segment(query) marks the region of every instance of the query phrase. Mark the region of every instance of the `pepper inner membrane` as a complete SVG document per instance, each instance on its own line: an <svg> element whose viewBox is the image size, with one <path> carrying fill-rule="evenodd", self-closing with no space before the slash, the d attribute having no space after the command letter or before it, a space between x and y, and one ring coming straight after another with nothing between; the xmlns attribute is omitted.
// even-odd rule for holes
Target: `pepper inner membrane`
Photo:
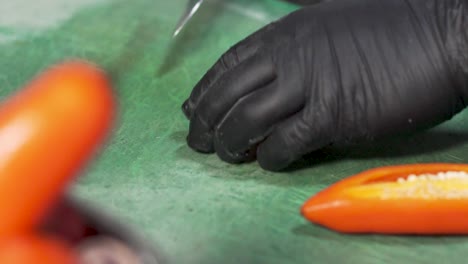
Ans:
<svg viewBox="0 0 468 264"><path fill-rule="evenodd" d="M468 199L468 173L460 171L449 171L445 172L418 174L412 174L396 178L391 181L376 181L362 185L350 187L343 192L354 197L362 198L381 199L387 200L390 199L425 199L429 200L436 199Z"/></svg>

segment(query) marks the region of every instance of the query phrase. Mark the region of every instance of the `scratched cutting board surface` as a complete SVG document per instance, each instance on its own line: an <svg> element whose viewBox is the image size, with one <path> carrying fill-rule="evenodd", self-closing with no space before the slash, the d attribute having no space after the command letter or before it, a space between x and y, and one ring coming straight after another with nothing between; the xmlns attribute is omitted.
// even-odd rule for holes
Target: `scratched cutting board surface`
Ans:
<svg viewBox="0 0 468 264"><path fill-rule="evenodd" d="M273 0L208 2L176 42L171 42L170 35L186 3L181 0L166 1L144 0L121 1L115 0L0 0L0 99L16 90L46 66L70 57L86 58L99 63L112 74L120 107L119 120L105 149L83 174L73 191L133 225L152 241L167 263L451 263L466 263L468 237L415 237L370 235L360 236L341 235L307 223L298 213L299 206L311 195L340 179L369 168L390 164L424 162L465 162L468 157L468 116L465 112L443 125L424 133L367 146L321 151L299 163L290 171L282 173L263 172L255 163L238 166L222 163L215 155L204 155L193 152L184 144L188 125L180 110L181 104L201 76L227 48L262 26L298 7Z"/></svg>

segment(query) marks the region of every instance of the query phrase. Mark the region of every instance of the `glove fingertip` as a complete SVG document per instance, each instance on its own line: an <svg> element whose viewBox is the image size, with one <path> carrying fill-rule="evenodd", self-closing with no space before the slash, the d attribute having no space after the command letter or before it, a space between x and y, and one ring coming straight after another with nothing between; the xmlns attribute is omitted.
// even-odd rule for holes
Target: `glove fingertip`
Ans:
<svg viewBox="0 0 468 264"><path fill-rule="evenodd" d="M242 152L238 152L234 153L227 150L217 136L214 140L214 148L218 157L223 161L233 164L239 164L247 162L254 161L255 159L255 155L256 151L253 149Z"/></svg>
<svg viewBox="0 0 468 264"><path fill-rule="evenodd" d="M187 138L187 143L190 148L198 152L205 153L213 153L214 149L211 138L212 138L210 134L205 134L203 135L197 135L196 139L192 136L189 135Z"/></svg>
<svg viewBox="0 0 468 264"><path fill-rule="evenodd" d="M182 105L182 107L181 105L182 111L187 119L190 119L192 115L192 111L189 100L188 98Z"/></svg>
<svg viewBox="0 0 468 264"><path fill-rule="evenodd" d="M188 146L196 151L204 153L213 153L214 149L213 138L214 138L213 133L195 114L191 119L189 131L187 138L187 142Z"/></svg>
<svg viewBox="0 0 468 264"><path fill-rule="evenodd" d="M258 147L257 152L257 162L259 163L260 167L267 171L278 172L284 169L290 165L294 161L293 157L291 157L287 151L287 147L282 145L278 142L272 142L268 139Z"/></svg>

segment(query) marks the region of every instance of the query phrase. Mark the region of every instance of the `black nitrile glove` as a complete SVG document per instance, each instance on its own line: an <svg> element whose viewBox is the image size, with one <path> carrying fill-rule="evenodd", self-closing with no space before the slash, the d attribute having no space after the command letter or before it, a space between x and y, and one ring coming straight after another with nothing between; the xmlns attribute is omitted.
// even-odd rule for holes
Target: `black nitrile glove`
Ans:
<svg viewBox="0 0 468 264"><path fill-rule="evenodd" d="M194 89L190 97L183 105L183 109L190 122L188 145L199 152L216 152L225 162L238 163L256 158L262 167L268 170L281 170L304 155L328 145L362 141L430 127L449 119L465 107L468 99L468 0L335 0L301 9L262 29L233 47L210 69Z"/></svg>

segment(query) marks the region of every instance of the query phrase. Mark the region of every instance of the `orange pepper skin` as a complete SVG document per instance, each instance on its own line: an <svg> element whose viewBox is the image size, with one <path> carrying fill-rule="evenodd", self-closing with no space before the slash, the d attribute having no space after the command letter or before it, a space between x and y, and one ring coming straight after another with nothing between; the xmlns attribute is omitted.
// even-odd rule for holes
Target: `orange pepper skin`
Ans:
<svg viewBox="0 0 468 264"><path fill-rule="evenodd" d="M358 186L380 182L395 181L400 177L404 177L413 174L435 174L439 172L453 171L468 172L468 165L462 164L454 164L435 163L431 164L415 164L383 167L369 170L342 180L315 195L305 202L301 209L302 215L310 221L336 231L346 233L364 233L432 235L468 234L468 198L452 199L420 199L404 197L395 199L372 199L350 195L346 190Z"/></svg>
<svg viewBox="0 0 468 264"><path fill-rule="evenodd" d="M2 240L0 243L0 263L5 264L79 264L78 257L75 252L61 241L35 236L26 236L22 237L17 237L6 240Z"/></svg>
<svg viewBox="0 0 468 264"><path fill-rule="evenodd" d="M81 61L70 61L51 67L13 95L0 104L0 238L13 235L32 232L47 211L65 190L68 184L88 159L92 156L110 128L114 114L114 101L110 85L103 71L88 63Z"/></svg>

